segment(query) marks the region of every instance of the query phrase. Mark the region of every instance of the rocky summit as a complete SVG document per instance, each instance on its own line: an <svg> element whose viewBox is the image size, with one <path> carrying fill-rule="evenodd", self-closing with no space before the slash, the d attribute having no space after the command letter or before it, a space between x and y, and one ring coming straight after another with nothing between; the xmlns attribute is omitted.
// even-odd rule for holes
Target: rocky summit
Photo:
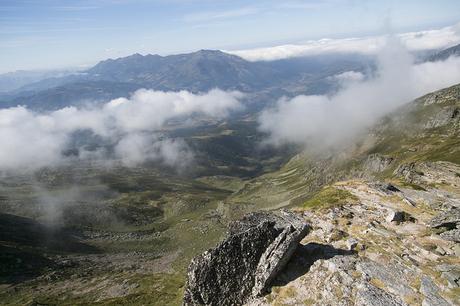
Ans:
<svg viewBox="0 0 460 306"><path fill-rule="evenodd" d="M287 211L282 211L277 214L263 212L253 213L246 216L241 220L230 223L228 237L216 247L193 259L189 267L187 284L185 292L184 305L240 305L255 297L265 293L276 276L287 263L298 246L300 241L308 233L308 227L304 220L295 214Z"/></svg>
<svg viewBox="0 0 460 306"><path fill-rule="evenodd" d="M323 197L322 206L314 209L298 208L312 228L308 236L301 241L301 245L283 271L278 275L270 294L251 301L250 305L424 305L460 305L460 250L458 242L460 198L460 175L450 182L432 182L417 187L392 184L385 184L369 180L355 179L336 183L326 188L330 194L332 190L343 196L331 206L331 198ZM416 164L425 170L423 178L448 177L448 172L460 173L460 166L443 162L429 165Z"/></svg>

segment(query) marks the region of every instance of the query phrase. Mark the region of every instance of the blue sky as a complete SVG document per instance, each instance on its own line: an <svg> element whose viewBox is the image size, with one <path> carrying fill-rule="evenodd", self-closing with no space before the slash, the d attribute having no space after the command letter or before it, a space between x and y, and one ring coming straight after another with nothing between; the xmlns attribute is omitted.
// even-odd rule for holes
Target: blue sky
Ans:
<svg viewBox="0 0 460 306"><path fill-rule="evenodd" d="M0 73L22 69L41 69L90 65L105 58L125 56L137 52L167 54L185 52L201 49L238 49L268 46L326 37L332 38L378 34L383 32L385 22L389 17L394 31L407 31L436 28L460 22L460 0L454 0L374 0L287 0L283 1L265 0L256 1L228 0L92 0L73 1L59 0L0 0Z"/></svg>

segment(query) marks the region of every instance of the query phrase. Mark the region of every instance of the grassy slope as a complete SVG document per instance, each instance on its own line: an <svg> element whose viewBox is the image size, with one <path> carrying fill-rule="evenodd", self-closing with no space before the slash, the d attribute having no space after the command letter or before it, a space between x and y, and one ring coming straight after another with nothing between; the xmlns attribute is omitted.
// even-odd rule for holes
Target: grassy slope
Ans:
<svg viewBox="0 0 460 306"><path fill-rule="evenodd" d="M423 162L446 161L460 164L460 84L423 96L382 119L367 135L363 136L354 143L341 148L340 152L333 151L317 153L313 152L304 152L294 157L279 170L259 177L246 183L245 187L230 197L228 201L230 205L252 205L254 209L267 209L275 207L280 203L285 206L302 204L320 190L323 186L341 180L354 177L377 177L381 179L392 179L394 171L399 165L412 162ZM383 172L374 172L366 167L366 161L373 154L394 159L392 163Z"/></svg>

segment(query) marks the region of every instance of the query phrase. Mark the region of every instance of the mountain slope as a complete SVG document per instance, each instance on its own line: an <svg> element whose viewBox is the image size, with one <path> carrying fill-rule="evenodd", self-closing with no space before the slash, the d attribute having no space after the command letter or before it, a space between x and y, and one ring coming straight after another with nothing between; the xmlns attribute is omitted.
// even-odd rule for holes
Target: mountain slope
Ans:
<svg viewBox="0 0 460 306"><path fill-rule="evenodd" d="M460 286L460 84L423 96L384 118L363 136L339 151L317 154L306 152L295 157L279 171L254 179L225 200L226 214L232 218L239 218L249 210L274 210L288 206L302 216L312 231L301 241L285 268L277 274L266 295L256 297L247 304L252 306L283 305L357 305L362 306L385 305L459 305ZM227 257L234 258L234 253L223 251L217 255L211 250L203 257L198 257L191 263L191 272L201 258L213 258L219 262L226 262ZM198 283L208 276L206 266L201 270L188 273L189 280ZM210 270L225 285L226 270ZM269 273L270 265L261 265L263 256L257 267L257 274ZM276 251L269 247L260 253L271 257ZM252 250L251 246L241 250L242 258ZM189 305L185 294L184 303Z"/></svg>
<svg viewBox="0 0 460 306"><path fill-rule="evenodd" d="M260 89L276 82L279 78L277 71L261 64L248 62L239 57L218 51L203 50L188 54L174 55L163 57L156 55L148 55L144 56L137 54L120 59L103 61L86 72L96 78L121 82L133 82L149 87L163 88L167 90L174 90L187 89L193 91L206 91L216 87L223 89L235 89L244 91Z"/></svg>
<svg viewBox="0 0 460 306"><path fill-rule="evenodd" d="M50 70L42 71L38 70L26 71L23 70L1 74L0 75L0 92L10 92L16 90L25 86L29 84L36 83L46 79L53 78L62 78L68 75L76 73L76 70L72 70Z"/></svg>
<svg viewBox="0 0 460 306"><path fill-rule="evenodd" d="M428 58L428 61L440 61L445 60L451 56L460 56L460 44L459 44L446 49L439 52L433 55Z"/></svg>
<svg viewBox="0 0 460 306"><path fill-rule="evenodd" d="M103 103L119 97L125 97L142 87L140 85L129 83L102 81L76 81L43 90L38 93L31 92L27 92L16 95L7 101L0 104L3 107L14 107L18 105L25 105L30 108L39 111L55 110L69 106L80 106L89 103L99 102Z"/></svg>
<svg viewBox="0 0 460 306"><path fill-rule="evenodd" d="M385 118L355 147L349 150L345 159L336 156L328 158L334 165L321 166L318 157L315 164L311 155L300 157L290 162L292 168L271 180L279 185L287 181L292 193L287 197L286 187L283 192L286 198L297 196L291 203L294 210L302 214L313 230L301 243L285 270L279 274L269 294L253 301L249 305L337 305L458 305L460 288L459 278L460 232L460 84L427 95L418 99ZM308 176L307 182L314 182L318 188L302 199L293 182L301 180ZM306 171L311 164L324 171ZM308 186L302 191L307 194Z"/></svg>
<svg viewBox="0 0 460 306"><path fill-rule="evenodd" d="M232 202L254 206L255 209L301 203L324 185L343 179L355 177L377 177L382 179L397 177L396 170L401 167L421 162L449 161L460 165L460 85L456 85L430 94L417 99L384 118L364 136L338 151L332 150L325 152L306 151L294 157L277 172L266 174L247 183L244 188L232 196Z"/></svg>

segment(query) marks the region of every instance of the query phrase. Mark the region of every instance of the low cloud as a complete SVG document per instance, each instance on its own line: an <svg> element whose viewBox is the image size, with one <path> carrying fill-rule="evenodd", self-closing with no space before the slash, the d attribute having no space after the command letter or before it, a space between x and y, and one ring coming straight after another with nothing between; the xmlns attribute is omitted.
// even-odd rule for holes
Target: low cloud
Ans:
<svg viewBox="0 0 460 306"><path fill-rule="evenodd" d="M177 140L167 139L160 140L157 138L147 134L128 134L119 141L115 147L115 153L123 162L126 166L134 166L147 160L154 161L159 161L169 166L184 167L192 160L193 156L184 141L180 139Z"/></svg>
<svg viewBox="0 0 460 306"><path fill-rule="evenodd" d="M350 82L355 82L364 80L365 76L363 73L354 71L347 71L342 73L329 77L329 79L337 81L342 84Z"/></svg>
<svg viewBox="0 0 460 306"><path fill-rule="evenodd" d="M445 61L414 64L414 60L401 41L395 38L388 38L386 45L378 52L378 69L373 77L365 79L348 77L355 74L350 74L335 76L341 78L346 76L347 81L339 92L332 96L298 96L291 99L281 99L274 108L264 111L259 118L260 129L269 135L267 142L276 145L287 143L295 143L307 145L312 144L318 146L333 146L349 140L358 133L374 124L378 119L415 98L429 92L456 84L460 82L460 58L452 57Z"/></svg>
<svg viewBox="0 0 460 306"><path fill-rule="evenodd" d="M243 95L239 92L226 92L216 89L204 94L193 94L187 91L173 92L164 92L141 89L134 93L129 99L121 98L113 100L101 106L90 108L67 107L53 112L43 114L34 112L22 106L0 110L0 171L25 170L32 170L47 166L58 165L73 158L82 159L107 159L108 152L100 144L109 144L114 148L111 157L128 166L133 166L148 160L159 161L172 166L180 166L193 158L184 141L177 139L167 139L160 133L170 119L188 118L195 113L218 118L226 117L231 111L240 109L242 105L239 100ZM98 143L96 149L90 148L86 144L72 143L77 134L83 132L89 133ZM72 154L64 154L72 148Z"/></svg>
<svg viewBox="0 0 460 306"><path fill-rule="evenodd" d="M225 52L239 56L250 61L269 61L297 57L336 53L356 53L370 55L376 54L382 49L386 42L386 38L383 36L335 39L324 39L308 41L304 43L283 45L271 47L244 50L226 51ZM403 33L397 35L404 46L410 51L417 51L446 48L454 45L460 43L460 32L459 30L460 24L446 27L440 29Z"/></svg>

